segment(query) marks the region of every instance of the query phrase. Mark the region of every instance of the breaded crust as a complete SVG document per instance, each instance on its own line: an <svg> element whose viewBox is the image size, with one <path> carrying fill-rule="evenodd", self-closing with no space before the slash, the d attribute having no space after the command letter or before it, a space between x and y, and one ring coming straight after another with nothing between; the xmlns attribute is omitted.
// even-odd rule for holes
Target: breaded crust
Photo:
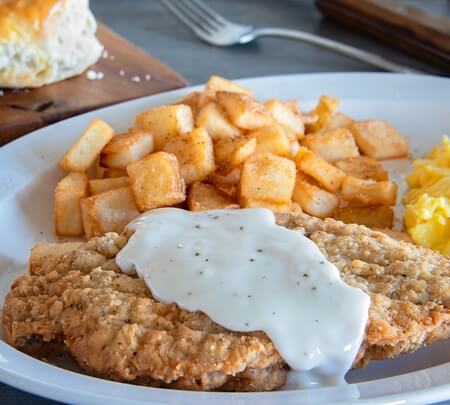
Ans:
<svg viewBox="0 0 450 405"><path fill-rule="evenodd" d="M92 374L116 380L148 385L197 390L263 391L276 389L285 383L288 368L266 335L262 332L246 333L231 332L214 323L204 313L183 311L174 304L166 305L154 300L142 280L120 273L113 258L126 242L126 237L111 233L65 251L62 255L49 255L30 260L30 274L16 280L5 302L2 317L5 340L13 346L25 351L37 342L44 346L58 342L64 344L84 370ZM438 254L405 242L396 241L383 234L361 226L344 224L333 220L322 220L302 215L280 215L277 219L280 224L304 232L339 269L344 282L368 292L372 299L365 339L353 366L360 367L372 360L389 358L415 350L423 344L450 337L450 323L450 260Z"/></svg>

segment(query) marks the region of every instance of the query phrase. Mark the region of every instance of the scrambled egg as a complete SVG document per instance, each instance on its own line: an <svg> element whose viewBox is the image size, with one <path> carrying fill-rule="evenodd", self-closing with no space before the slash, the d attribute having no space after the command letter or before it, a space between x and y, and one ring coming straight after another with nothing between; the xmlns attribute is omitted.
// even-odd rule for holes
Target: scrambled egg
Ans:
<svg viewBox="0 0 450 405"><path fill-rule="evenodd" d="M405 213L404 220L407 231L416 244L433 249L450 256L450 139L444 135L442 143L433 148L425 159L413 161L414 170L406 178L410 190L404 196Z"/></svg>

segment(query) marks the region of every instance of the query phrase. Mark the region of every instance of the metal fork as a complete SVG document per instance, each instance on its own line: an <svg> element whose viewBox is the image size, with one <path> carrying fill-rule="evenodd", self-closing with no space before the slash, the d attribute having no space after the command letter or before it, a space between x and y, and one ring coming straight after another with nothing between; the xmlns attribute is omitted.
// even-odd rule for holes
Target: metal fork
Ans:
<svg viewBox="0 0 450 405"><path fill-rule="evenodd" d="M199 0L162 0L168 9L183 22L200 38L206 42L218 46L229 46L239 44L245 44L251 42L259 37L270 36L281 37L299 40L311 44L339 53L387 71L402 73L419 73L418 71L398 64L390 61L378 55L335 41L302 31L289 29L266 27L268 28L256 28L252 26L236 24L226 19Z"/></svg>

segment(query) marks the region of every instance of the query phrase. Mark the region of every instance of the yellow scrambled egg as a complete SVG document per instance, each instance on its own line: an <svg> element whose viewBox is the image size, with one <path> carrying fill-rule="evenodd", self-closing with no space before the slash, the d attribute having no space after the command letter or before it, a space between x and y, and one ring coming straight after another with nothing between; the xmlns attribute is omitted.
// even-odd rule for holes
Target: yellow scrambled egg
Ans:
<svg viewBox="0 0 450 405"><path fill-rule="evenodd" d="M433 148L425 159L413 161L414 170L407 176L407 182L410 189L404 196L405 214L404 218L406 229L415 243L438 251L450 256L450 139L444 135L442 143Z"/></svg>

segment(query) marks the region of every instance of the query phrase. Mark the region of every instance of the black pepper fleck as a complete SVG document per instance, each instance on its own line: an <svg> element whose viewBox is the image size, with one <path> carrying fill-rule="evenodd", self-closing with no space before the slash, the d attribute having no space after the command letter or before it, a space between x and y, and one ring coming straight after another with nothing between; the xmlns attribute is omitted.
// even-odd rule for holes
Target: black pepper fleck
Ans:
<svg viewBox="0 0 450 405"><path fill-rule="evenodd" d="M192 292L188 292L187 295L190 296L192 295Z"/></svg>
<svg viewBox="0 0 450 405"><path fill-rule="evenodd" d="M202 227L198 224L194 226L196 227L195 228L199 229Z"/></svg>
<svg viewBox="0 0 450 405"><path fill-rule="evenodd" d="M245 228L242 226L240 226L240 230L243 230Z"/></svg>
<svg viewBox="0 0 450 405"><path fill-rule="evenodd" d="M295 283L298 285L300 285L300 282L298 281Z"/></svg>
<svg viewBox="0 0 450 405"><path fill-rule="evenodd" d="M252 296L253 295L248 295L248 298L251 298Z"/></svg>
<svg viewBox="0 0 450 405"><path fill-rule="evenodd" d="M325 262L324 261L320 261L320 264L324 264Z"/></svg>
<svg viewBox="0 0 450 405"><path fill-rule="evenodd" d="M206 257L205 262L208 262L210 260L207 258Z"/></svg>
<svg viewBox="0 0 450 405"><path fill-rule="evenodd" d="M219 219L219 216L214 216L213 219Z"/></svg>
<svg viewBox="0 0 450 405"><path fill-rule="evenodd" d="M248 259L252 262L254 262L256 260L253 258Z"/></svg>
<svg viewBox="0 0 450 405"><path fill-rule="evenodd" d="M261 253L262 251L263 253L263 249L258 249L257 252Z"/></svg>
<svg viewBox="0 0 450 405"><path fill-rule="evenodd" d="M314 286L315 287L312 287L313 292L314 291L318 288Z"/></svg>
<svg viewBox="0 0 450 405"><path fill-rule="evenodd" d="M201 253L197 252L196 251L195 256L199 256L200 254Z"/></svg>
<svg viewBox="0 0 450 405"><path fill-rule="evenodd" d="M303 276L304 277L309 277L308 273L304 273Z"/></svg>
<svg viewBox="0 0 450 405"><path fill-rule="evenodd" d="M247 322L246 321L245 326L249 326L249 323Z"/></svg>

